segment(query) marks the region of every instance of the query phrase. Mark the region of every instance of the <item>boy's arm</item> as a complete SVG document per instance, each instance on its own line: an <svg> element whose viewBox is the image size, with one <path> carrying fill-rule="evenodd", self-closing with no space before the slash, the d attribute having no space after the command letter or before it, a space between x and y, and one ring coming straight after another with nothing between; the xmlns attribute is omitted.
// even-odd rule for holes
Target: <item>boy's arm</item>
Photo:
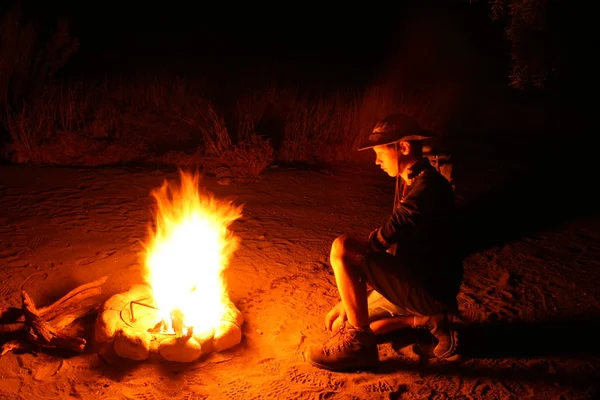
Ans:
<svg viewBox="0 0 600 400"><path fill-rule="evenodd" d="M392 215L385 224L371 232L369 239L369 247L371 251L384 252L396 243L400 242L406 237L411 235L420 217L420 200L425 187L424 183L421 179L419 182L415 182L416 186L411 190L409 195L396 207Z"/></svg>

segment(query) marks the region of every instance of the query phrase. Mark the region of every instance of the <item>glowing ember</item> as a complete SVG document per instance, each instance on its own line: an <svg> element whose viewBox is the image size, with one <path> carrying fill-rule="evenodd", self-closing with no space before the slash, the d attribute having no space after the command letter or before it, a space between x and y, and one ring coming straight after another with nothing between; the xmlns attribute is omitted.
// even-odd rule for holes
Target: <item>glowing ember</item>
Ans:
<svg viewBox="0 0 600 400"><path fill-rule="evenodd" d="M145 279L151 286L163 332L186 336L190 334L190 327L196 333L214 330L218 326L225 311L225 305L228 299L222 273L228 265L232 255L239 245L239 240L228 228L234 221L242 216L242 206L236 206L230 202L216 199L213 195L199 188L199 176L180 171L181 183L179 187L169 184L166 180L159 189L152 191L152 196L156 199L155 226L150 228L150 237L145 250L146 274Z"/></svg>

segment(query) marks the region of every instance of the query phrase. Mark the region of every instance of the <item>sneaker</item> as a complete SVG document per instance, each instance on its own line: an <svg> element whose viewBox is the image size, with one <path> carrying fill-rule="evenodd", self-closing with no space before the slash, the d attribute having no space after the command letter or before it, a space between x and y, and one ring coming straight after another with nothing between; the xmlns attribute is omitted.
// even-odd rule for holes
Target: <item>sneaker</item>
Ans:
<svg viewBox="0 0 600 400"><path fill-rule="evenodd" d="M414 319L413 328L427 329L437 340L438 342L433 351L435 356L439 359L447 358L454 355L456 351L458 343L458 335L453 326L453 315L449 313L431 316L415 316Z"/></svg>
<svg viewBox="0 0 600 400"><path fill-rule="evenodd" d="M351 371L372 369L378 366L379 362L378 350L374 333L370 330L358 330L349 324L345 322L336 333L322 346L309 348L307 352L307 359L310 364L319 368L326 369L332 371Z"/></svg>

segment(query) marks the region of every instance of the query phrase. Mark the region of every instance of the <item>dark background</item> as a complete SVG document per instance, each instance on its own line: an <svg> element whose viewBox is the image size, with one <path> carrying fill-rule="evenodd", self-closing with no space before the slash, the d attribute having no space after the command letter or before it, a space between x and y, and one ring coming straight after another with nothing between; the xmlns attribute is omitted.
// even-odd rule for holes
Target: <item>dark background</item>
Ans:
<svg viewBox="0 0 600 400"><path fill-rule="evenodd" d="M586 11L567 1L550 2L551 40L546 42L559 61L556 76L541 89L516 90L509 87L511 53L505 30L506 20L492 21L489 1L447 1L425 0L395 2L250 4L171 1L162 3L104 1L100 2L42 1L22 1L25 14L40 24L42 32L51 33L59 16L69 19L72 35L79 39L80 49L58 73L58 79L87 80L111 78L132 79L145 75L179 75L189 79L197 77L209 80L218 96L233 97L240 87L276 85L325 90L362 90L371 85L393 86L408 94L418 93L435 103L447 104L452 117L446 128L451 139L460 147L479 146L474 142L489 141L487 147L502 149L513 145L504 143L508 139L523 143L523 153L531 152L541 141L560 141L567 131L570 139L586 132L586 95L596 74L588 74L590 53L588 27L581 17Z"/></svg>
<svg viewBox="0 0 600 400"><path fill-rule="evenodd" d="M63 72L67 74L116 74L155 69L167 69L172 72L200 74L214 72L255 76L260 73L284 75L288 79L308 79L312 81L330 81L334 77L347 83L377 79L379 75L398 65L408 68L433 69L442 73L447 69L462 69L466 73L495 78L500 84L504 83L507 71L508 54L502 26L489 20L489 7L486 2L470 4L466 1L423 1L340 3L322 3L248 4L171 1L162 3L105 1L101 2L23 2L26 12L33 17L40 19L50 28L57 17L69 17L74 37L79 38L81 47Z"/></svg>

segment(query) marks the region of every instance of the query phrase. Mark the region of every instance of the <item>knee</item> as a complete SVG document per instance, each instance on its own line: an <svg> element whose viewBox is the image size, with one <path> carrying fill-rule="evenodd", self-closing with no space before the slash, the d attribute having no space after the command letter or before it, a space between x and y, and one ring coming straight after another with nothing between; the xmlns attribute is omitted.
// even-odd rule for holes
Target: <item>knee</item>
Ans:
<svg viewBox="0 0 600 400"><path fill-rule="evenodd" d="M333 242L331 247L330 256L331 261L333 262L342 260L347 252L348 244L349 239L347 235L343 235L336 238Z"/></svg>
<svg viewBox="0 0 600 400"><path fill-rule="evenodd" d="M354 267L360 264L361 256L362 254L359 241L355 238L346 235L342 235L334 240L331 248L330 257L330 261L333 268L340 267Z"/></svg>

